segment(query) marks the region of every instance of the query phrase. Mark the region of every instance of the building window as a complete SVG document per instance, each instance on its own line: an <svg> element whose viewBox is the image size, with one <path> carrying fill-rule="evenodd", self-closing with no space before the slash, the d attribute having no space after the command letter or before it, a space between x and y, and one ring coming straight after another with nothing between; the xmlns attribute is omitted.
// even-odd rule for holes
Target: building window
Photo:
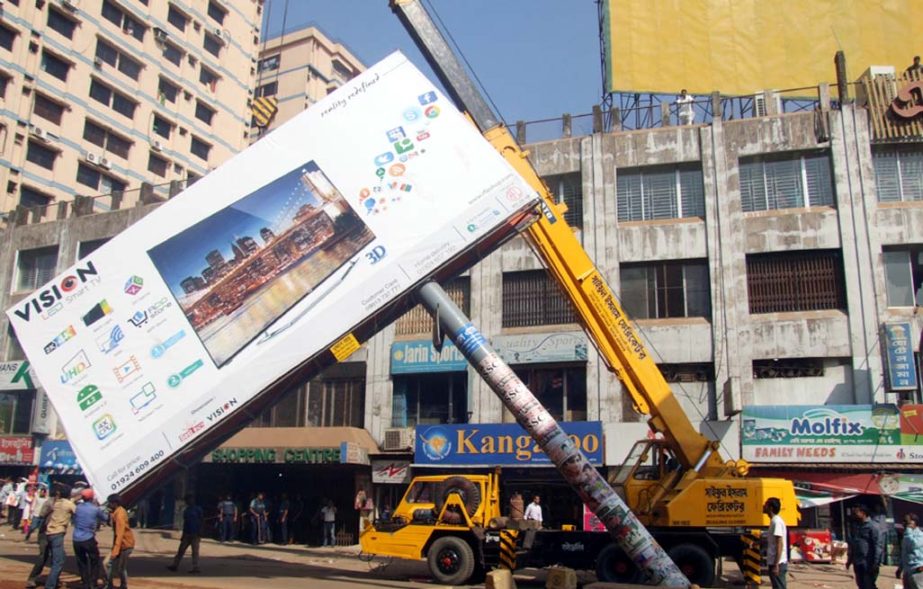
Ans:
<svg viewBox="0 0 923 589"><path fill-rule="evenodd" d="M313 380L308 384L307 417L307 425L317 427L335 427L339 426L356 427L364 427L365 403L365 383L364 378L345 378L347 379Z"/></svg>
<svg viewBox="0 0 923 589"><path fill-rule="evenodd" d="M79 163L78 168L76 181L95 190L100 194L109 194L113 192L120 192L125 190L126 184L98 170L83 163Z"/></svg>
<svg viewBox="0 0 923 589"><path fill-rule="evenodd" d="M620 269L621 297L622 304L627 315L635 319L660 319L678 317L711 317L709 275L707 263L703 261L691 261L686 260L648 263L623 264Z"/></svg>
<svg viewBox="0 0 923 589"><path fill-rule="evenodd" d="M102 16L109 21L121 29L124 33L133 37L143 42L146 28L142 23L126 13L124 11L109 0L104 0L102 8Z"/></svg>
<svg viewBox="0 0 923 589"><path fill-rule="evenodd" d="M256 93L257 97L273 96L278 93L278 82L272 82L258 87Z"/></svg>
<svg viewBox="0 0 923 589"><path fill-rule="evenodd" d="M548 176L542 178L556 202L565 204L567 208L564 218L568 225L579 229L583 229L583 209L582 180L580 172Z"/></svg>
<svg viewBox="0 0 923 589"><path fill-rule="evenodd" d="M163 43L162 56L169 62L177 66L180 66L184 52L178 47L170 43Z"/></svg>
<svg viewBox="0 0 923 589"><path fill-rule="evenodd" d="M545 270L528 271L503 273L502 296L502 327L507 328L576 323L576 316L568 300L562 293L559 287Z"/></svg>
<svg viewBox="0 0 923 589"><path fill-rule="evenodd" d="M398 319L395 325L395 333L399 336L403 335L426 334L433 333L433 319L427 310L421 305L417 305ZM462 312L468 315L470 311L470 278L463 276L451 280L443 285L443 289Z"/></svg>
<svg viewBox="0 0 923 589"><path fill-rule="evenodd" d="M586 371L584 366L570 367L533 367L517 366L513 368L516 374L555 419L559 421L585 421L587 416Z"/></svg>
<svg viewBox="0 0 923 589"><path fill-rule="evenodd" d="M923 149L911 147L889 147L873 151L873 158L875 173L877 197L880 202L903 202L923 200Z"/></svg>
<svg viewBox="0 0 923 589"><path fill-rule="evenodd" d="M199 81L213 93L216 92L216 89L219 78L219 76L203 65L200 68L200 72Z"/></svg>
<svg viewBox="0 0 923 589"><path fill-rule="evenodd" d="M127 97L119 92L112 89L95 79L91 81L90 95L92 98L130 119L133 118L137 103Z"/></svg>
<svg viewBox="0 0 923 589"><path fill-rule="evenodd" d="M204 103L197 100L195 114L196 118L204 122L210 126L216 111L208 106Z"/></svg>
<svg viewBox="0 0 923 589"><path fill-rule="evenodd" d="M15 30L7 27L6 25L0 24L0 46L8 51L12 51L15 38L17 34Z"/></svg>
<svg viewBox="0 0 923 589"><path fill-rule="evenodd" d="M210 33L204 33L203 48L209 53L216 57L219 56L221 48L223 45L223 41L218 37Z"/></svg>
<svg viewBox="0 0 923 589"><path fill-rule="evenodd" d="M101 39L97 39L96 58L116 68L121 72L134 80L138 80L141 69L141 63L118 50L117 48Z"/></svg>
<svg viewBox="0 0 923 589"><path fill-rule="evenodd" d="M107 237L93 240L83 241L78 244L78 260L81 260L95 251L110 240L111 238Z"/></svg>
<svg viewBox="0 0 923 589"><path fill-rule="evenodd" d="M6 352L6 360L10 361L21 360L27 360L26 356L10 323L7 327L8 339L7 337L8 344L8 348Z"/></svg>
<svg viewBox="0 0 923 589"><path fill-rule="evenodd" d="M753 379L822 377L825 373L824 359L818 358L786 358L784 359L761 359L752 361Z"/></svg>
<svg viewBox="0 0 923 589"><path fill-rule="evenodd" d="M179 87L162 77L159 78L158 93L158 98L162 106L165 102L176 103L177 97L178 97Z"/></svg>
<svg viewBox="0 0 923 589"><path fill-rule="evenodd" d="M154 115L152 130L158 135L166 139L170 139L173 126L170 122L157 115Z"/></svg>
<svg viewBox="0 0 923 589"><path fill-rule="evenodd" d="M73 39L73 36L77 23L73 20L65 16L60 12L54 8L50 8L48 13L47 22L48 27L57 32L68 39Z"/></svg>
<svg viewBox="0 0 923 589"><path fill-rule="evenodd" d="M169 164L167 160L152 153L149 154L148 171L149 171L161 177L166 177Z"/></svg>
<svg viewBox="0 0 923 589"><path fill-rule="evenodd" d="M747 279L750 312L754 314L763 313L806 311L834 309L845 310L846 300L842 266L839 252L819 250L746 255Z"/></svg>
<svg viewBox="0 0 923 589"><path fill-rule="evenodd" d="M275 55L264 58L260 60L258 66L258 70L261 72L276 70L280 67L280 55Z"/></svg>
<svg viewBox="0 0 923 589"><path fill-rule="evenodd" d="M168 22L179 30L184 32L186 28L189 18L173 6L170 4L168 14Z"/></svg>
<svg viewBox="0 0 923 589"><path fill-rule="evenodd" d="M191 153L203 160L208 161L211 145L192 135L190 149Z"/></svg>
<svg viewBox="0 0 923 589"><path fill-rule="evenodd" d="M439 374L420 373L393 376L392 427L410 427L418 425L456 423L465 423L467 419L468 401L466 372L450 372Z"/></svg>
<svg viewBox="0 0 923 589"><path fill-rule="evenodd" d="M889 307L904 307L923 306L923 246L890 248L882 252L885 272L887 295L887 303Z"/></svg>
<svg viewBox="0 0 923 589"><path fill-rule="evenodd" d="M27 186L22 186L20 189L20 194L19 205L28 208L46 207L53 201L53 197Z"/></svg>
<svg viewBox="0 0 923 589"><path fill-rule="evenodd" d="M17 268L16 292L25 292L32 291L50 281L55 276L58 253L58 245L18 251Z"/></svg>
<svg viewBox="0 0 923 589"><path fill-rule="evenodd" d="M207 14L212 20L216 21L219 25L223 25L227 12L224 8L217 3L212 0L208 2Z"/></svg>
<svg viewBox="0 0 923 589"><path fill-rule="evenodd" d="M69 63L55 56L47 51L43 50L42 55L41 70L58 79L66 82L70 66Z"/></svg>
<svg viewBox="0 0 923 589"><path fill-rule="evenodd" d="M8 83L9 84L11 77L0 71L0 99L5 99L5 95L7 90Z"/></svg>
<svg viewBox="0 0 923 589"><path fill-rule="evenodd" d="M332 62L332 67L335 74L336 74L345 80L349 80L355 75L352 69L347 66L337 59L333 59Z"/></svg>
<svg viewBox="0 0 923 589"><path fill-rule="evenodd" d="M834 190L829 156L825 152L801 155L769 155L741 160L739 172L742 209L747 212L819 206L834 206Z"/></svg>
<svg viewBox="0 0 923 589"><path fill-rule="evenodd" d="M12 393L0 393L0 434L8 435L13 434L29 434L31 430L32 407L34 399L34 392L16 392Z"/></svg>
<svg viewBox="0 0 923 589"><path fill-rule="evenodd" d="M700 166L682 165L664 166L617 170L617 214L619 222L698 217L705 217L703 177Z"/></svg>
<svg viewBox="0 0 923 589"><path fill-rule="evenodd" d="M29 141L26 156L26 160L49 170L53 170L55 160L58 154L58 152L38 143L34 141Z"/></svg>
<svg viewBox="0 0 923 589"><path fill-rule="evenodd" d="M110 130L94 123L86 119L83 138L111 153L119 156L125 159L128 159L132 142L114 133Z"/></svg>
<svg viewBox="0 0 923 589"><path fill-rule="evenodd" d="M33 107L33 114L49 121L57 125L61 124L62 119L65 108L64 106L48 98L44 95L36 92Z"/></svg>

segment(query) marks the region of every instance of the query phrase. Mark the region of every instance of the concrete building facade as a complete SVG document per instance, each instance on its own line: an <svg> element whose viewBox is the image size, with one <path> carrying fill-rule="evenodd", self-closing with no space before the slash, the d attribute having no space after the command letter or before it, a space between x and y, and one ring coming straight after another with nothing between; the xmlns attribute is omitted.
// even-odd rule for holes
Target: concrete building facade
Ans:
<svg viewBox="0 0 923 589"><path fill-rule="evenodd" d="M0 211L9 211L20 205L33 208L72 200L76 195L93 196L137 189L142 182L158 187L156 192L166 197L168 183L201 177L249 144L250 109L262 16L262 0L195 0L162 2L106 0L5 1L0 19L0 162ZM108 198L93 201L97 212L114 208Z"/></svg>

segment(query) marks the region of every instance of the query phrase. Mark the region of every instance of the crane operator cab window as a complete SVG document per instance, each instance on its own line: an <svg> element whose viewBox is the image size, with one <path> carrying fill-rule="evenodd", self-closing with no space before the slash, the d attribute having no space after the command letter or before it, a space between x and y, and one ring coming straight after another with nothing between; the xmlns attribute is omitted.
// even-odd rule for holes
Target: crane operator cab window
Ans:
<svg viewBox="0 0 923 589"><path fill-rule="evenodd" d="M617 473L613 483L617 485L623 485L629 478L635 480L660 480L667 472L678 469L679 464L665 446L656 440L637 442Z"/></svg>
<svg viewBox="0 0 923 589"><path fill-rule="evenodd" d="M414 523L429 524L435 522L435 513L432 508L435 501L435 495L437 491L436 482L432 482L416 481L408 490L405 496L405 502L411 506L411 519ZM412 504L421 504L421 508L414 508Z"/></svg>

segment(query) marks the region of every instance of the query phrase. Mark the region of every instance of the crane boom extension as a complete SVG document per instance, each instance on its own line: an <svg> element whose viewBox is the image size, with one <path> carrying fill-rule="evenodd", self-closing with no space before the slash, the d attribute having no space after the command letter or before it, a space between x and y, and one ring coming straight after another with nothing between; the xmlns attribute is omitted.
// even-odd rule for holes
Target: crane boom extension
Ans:
<svg viewBox="0 0 923 589"><path fill-rule="evenodd" d="M498 121L460 62L418 0L392 0L392 7L453 99L461 109L467 112L484 136L543 198L543 216L527 230L527 236L546 266L564 290L584 328L608 366L625 386L637 411L650 416L649 423L653 431L661 434L684 470L695 469L701 476L728 471L717 450L717 445L695 429L609 287L605 279L589 257L569 226L563 220L564 207L557 203L507 128Z"/></svg>

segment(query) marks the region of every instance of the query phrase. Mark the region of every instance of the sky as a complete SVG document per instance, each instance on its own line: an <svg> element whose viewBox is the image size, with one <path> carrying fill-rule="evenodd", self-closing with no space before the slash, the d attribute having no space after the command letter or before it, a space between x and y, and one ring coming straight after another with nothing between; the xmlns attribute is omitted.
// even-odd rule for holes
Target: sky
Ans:
<svg viewBox="0 0 923 589"><path fill-rule="evenodd" d="M425 0L424 4L436 13L460 50L496 111L507 124L512 125L518 120L529 121L558 118L564 113L575 115L590 113L593 105L600 103L602 88L597 3L593 0ZM333 40L342 43L368 67L396 50L402 51L435 83L436 78L396 16L390 10L388 0L267 0L264 9L264 39L279 36L283 30L290 31L314 24Z"/></svg>

